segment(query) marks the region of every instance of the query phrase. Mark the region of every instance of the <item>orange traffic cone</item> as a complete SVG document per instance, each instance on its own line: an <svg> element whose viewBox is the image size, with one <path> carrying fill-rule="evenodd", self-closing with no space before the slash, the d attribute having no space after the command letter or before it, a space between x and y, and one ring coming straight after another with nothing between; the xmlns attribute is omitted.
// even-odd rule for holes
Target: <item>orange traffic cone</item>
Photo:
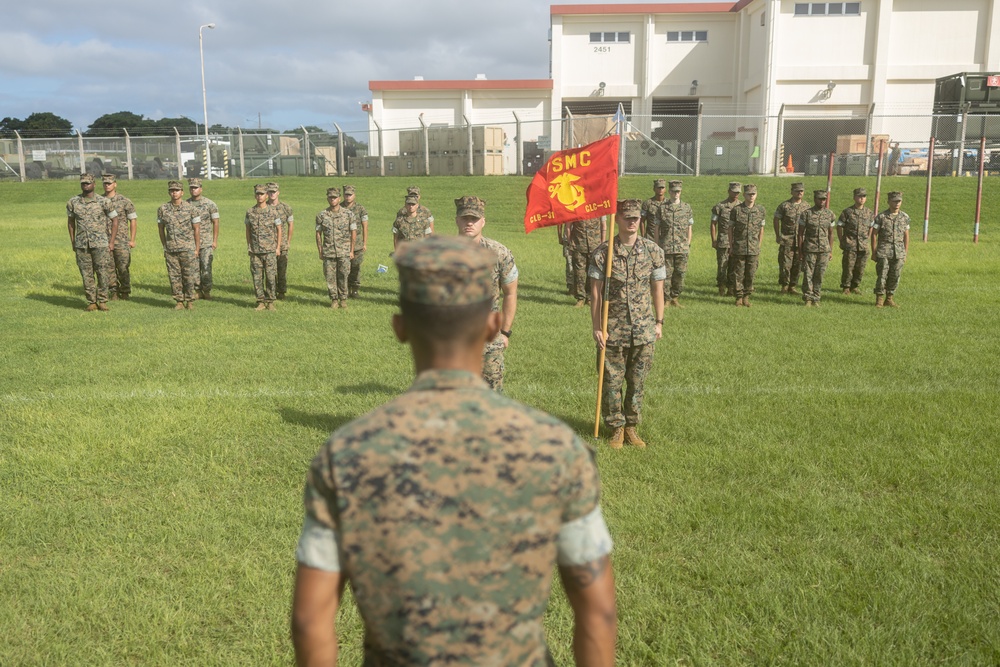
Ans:
<svg viewBox="0 0 1000 667"><path fill-rule="evenodd" d="M788 158L786 168L786 173L793 173L794 171L792 156L791 154L788 154Z"/></svg>

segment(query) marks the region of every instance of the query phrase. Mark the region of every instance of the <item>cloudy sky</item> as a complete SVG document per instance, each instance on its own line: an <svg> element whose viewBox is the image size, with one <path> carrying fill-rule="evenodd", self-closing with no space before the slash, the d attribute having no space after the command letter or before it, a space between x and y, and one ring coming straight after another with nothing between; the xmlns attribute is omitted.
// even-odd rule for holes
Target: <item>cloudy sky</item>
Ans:
<svg viewBox="0 0 1000 667"><path fill-rule="evenodd" d="M347 132L367 127L359 102L369 100L368 81L387 79L470 79L481 73L491 79L548 77L549 3L537 0L428 0L413 3L400 0L264 1L258 0L150 1L89 5L62 0L7 3L0 31L0 115L22 118L34 112L51 111L83 129L102 114L128 110L151 118L184 116L203 121L198 41L198 26L214 22L217 29L204 31L209 123L254 128L259 123L280 130L309 124L331 129L335 121ZM574 4L593 4L594 0L582 0Z"/></svg>

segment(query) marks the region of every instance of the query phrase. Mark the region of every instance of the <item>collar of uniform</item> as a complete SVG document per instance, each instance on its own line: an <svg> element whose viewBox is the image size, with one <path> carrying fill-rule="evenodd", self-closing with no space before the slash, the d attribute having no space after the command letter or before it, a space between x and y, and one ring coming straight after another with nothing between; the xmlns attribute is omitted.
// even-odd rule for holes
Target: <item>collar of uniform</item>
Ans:
<svg viewBox="0 0 1000 667"><path fill-rule="evenodd" d="M622 256L629 255L634 252L641 252L642 250L641 238L637 237L632 246L627 246L623 244L620 238L616 235L614 238L615 244L614 242L615 253Z"/></svg>
<svg viewBox="0 0 1000 667"><path fill-rule="evenodd" d="M465 370L455 369L426 369L418 375L410 389L415 390L440 390L463 389L485 389L489 387L481 376Z"/></svg>

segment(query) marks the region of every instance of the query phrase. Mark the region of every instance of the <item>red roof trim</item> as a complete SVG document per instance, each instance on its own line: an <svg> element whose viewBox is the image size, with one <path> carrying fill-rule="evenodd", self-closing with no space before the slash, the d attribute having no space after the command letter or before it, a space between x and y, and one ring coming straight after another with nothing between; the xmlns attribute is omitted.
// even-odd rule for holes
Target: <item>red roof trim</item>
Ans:
<svg viewBox="0 0 1000 667"><path fill-rule="evenodd" d="M604 4L582 5L551 5L550 10L551 15L595 15L618 14L662 14L723 13L737 11L747 2L735 2L696 3L696 2L666 4Z"/></svg>
<svg viewBox="0 0 1000 667"><path fill-rule="evenodd" d="M531 79L527 80L395 80L369 80L369 90L373 91L380 90L499 90L522 89L553 89L553 81L549 79L544 80Z"/></svg>

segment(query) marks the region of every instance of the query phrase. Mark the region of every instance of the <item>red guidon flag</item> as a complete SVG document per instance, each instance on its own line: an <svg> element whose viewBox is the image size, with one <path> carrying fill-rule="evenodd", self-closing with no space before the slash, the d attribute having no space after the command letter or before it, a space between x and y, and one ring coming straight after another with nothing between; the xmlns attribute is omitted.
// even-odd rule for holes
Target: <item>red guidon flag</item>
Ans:
<svg viewBox="0 0 1000 667"><path fill-rule="evenodd" d="M526 234L540 228L613 214L616 210L618 166L620 139L619 135L613 135L582 147L556 152L536 174L526 192L527 204L524 220Z"/></svg>

